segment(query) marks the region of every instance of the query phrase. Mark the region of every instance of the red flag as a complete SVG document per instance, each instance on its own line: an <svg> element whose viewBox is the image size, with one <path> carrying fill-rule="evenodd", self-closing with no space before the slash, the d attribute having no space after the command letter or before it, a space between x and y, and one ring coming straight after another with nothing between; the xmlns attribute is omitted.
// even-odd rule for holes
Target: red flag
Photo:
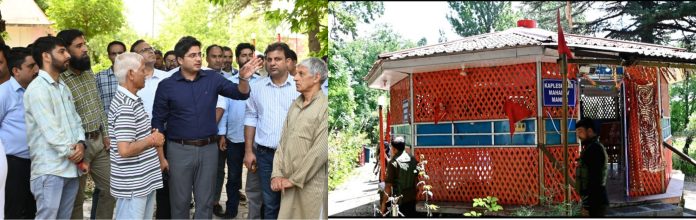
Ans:
<svg viewBox="0 0 696 220"><path fill-rule="evenodd" d="M524 107L518 104L513 102L510 100L506 100L505 104L504 105L504 109L509 120L510 131L511 137L511 139L513 135L515 130L515 123L521 120L530 116L531 115L531 111Z"/></svg>
<svg viewBox="0 0 696 220"><path fill-rule="evenodd" d="M561 9L557 10L557 16L558 36L558 51L559 55L562 54L566 54L569 59L572 59L573 57L570 50L567 45L567 43L565 40L562 27L560 21L560 10Z"/></svg>

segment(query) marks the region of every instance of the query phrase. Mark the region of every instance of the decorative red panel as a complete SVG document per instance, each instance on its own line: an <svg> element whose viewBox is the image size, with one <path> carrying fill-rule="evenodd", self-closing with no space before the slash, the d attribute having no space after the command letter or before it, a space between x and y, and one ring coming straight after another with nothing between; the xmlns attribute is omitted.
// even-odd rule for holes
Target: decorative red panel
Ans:
<svg viewBox="0 0 696 220"><path fill-rule="evenodd" d="M538 203L539 188L538 169L538 152L537 148L519 147L506 147L504 148L415 148L416 155L423 154L428 162L426 166L426 171L430 178L427 183L433 186L432 190L434 194L433 201L463 202L471 203L474 198L480 198L488 196L498 197L500 204L534 205ZM423 201L423 196L419 191L418 200Z"/></svg>
<svg viewBox="0 0 696 220"><path fill-rule="evenodd" d="M665 165L666 165L662 147L660 119L658 100L657 68L653 67L635 66L626 68L627 77L625 78L626 88L629 146L628 144L629 162L629 196L638 196L658 194L664 192L663 183Z"/></svg>
<svg viewBox="0 0 696 220"><path fill-rule="evenodd" d="M548 146L547 148L551 154L553 154L557 161L554 165L548 157L544 156L544 180L545 196L552 198L556 202L564 202L564 190L565 178L562 167L563 165L563 146ZM571 180L575 181L575 172L577 164L576 160L579 158L579 152L578 145L569 145L568 150L569 171L568 172ZM571 199L574 201L580 201L580 197L576 192L573 185L571 185Z"/></svg>
<svg viewBox="0 0 696 220"><path fill-rule="evenodd" d="M403 100L409 101L409 77L403 79L395 84L390 88L390 115L391 121L390 119L391 124L389 125L394 125L403 124Z"/></svg>
<svg viewBox="0 0 696 220"><path fill-rule="evenodd" d="M414 74L414 82L415 122L428 122L435 121L436 108L441 108L436 112L447 112L442 120L446 121L455 120L479 120L507 118L503 107L506 99L510 99L528 108L535 116L537 111L536 88L536 67L534 63L521 64L492 67L467 68L464 73L459 69L420 73Z"/></svg>

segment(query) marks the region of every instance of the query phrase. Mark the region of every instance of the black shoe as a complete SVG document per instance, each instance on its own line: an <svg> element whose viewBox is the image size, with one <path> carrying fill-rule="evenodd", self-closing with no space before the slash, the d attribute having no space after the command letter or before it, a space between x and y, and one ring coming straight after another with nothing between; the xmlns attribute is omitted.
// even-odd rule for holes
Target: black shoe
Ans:
<svg viewBox="0 0 696 220"><path fill-rule="evenodd" d="M214 214L219 217L224 217L225 215L225 213L224 213L222 208L221 205L217 204L215 204L213 208L213 214Z"/></svg>
<svg viewBox="0 0 696 220"><path fill-rule="evenodd" d="M236 214L235 216L232 216L229 212L225 212L224 216L221 218L226 219L232 219L236 218Z"/></svg>
<svg viewBox="0 0 696 220"><path fill-rule="evenodd" d="M239 196L240 194L240 201L243 202L247 200L246 196L240 192Z"/></svg>

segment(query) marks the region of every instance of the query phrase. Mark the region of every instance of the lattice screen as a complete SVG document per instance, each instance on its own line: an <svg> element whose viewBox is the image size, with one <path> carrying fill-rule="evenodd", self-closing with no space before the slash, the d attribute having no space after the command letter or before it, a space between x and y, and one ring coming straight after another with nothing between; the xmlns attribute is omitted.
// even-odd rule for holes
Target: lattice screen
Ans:
<svg viewBox="0 0 696 220"><path fill-rule="evenodd" d="M581 96L581 103L582 113L584 117L588 117L592 119L608 119L619 120L621 119L622 103L620 96Z"/></svg>
<svg viewBox="0 0 696 220"><path fill-rule="evenodd" d="M516 102L525 106L536 115L537 108L536 91L536 70L534 63L490 67L470 68L464 70L466 74L462 74L460 69L420 73L414 74L414 80L415 122L421 122L434 121L435 108L439 106L441 112L448 112L443 120L447 121L454 120L478 120L507 118L503 107L506 99L512 98Z"/></svg>
<svg viewBox="0 0 696 220"><path fill-rule="evenodd" d="M409 78L405 78L393 85L390 89L390 119L391 125L404 124L403 112L402 103L405 100L409 101Z"/></svg>
<svg viewBox="0 0 696 220"><path fill-rule="evenodd" d="M432 190L434 194L433 201L443 201L471 203L472 199L488 196L498 197L500 204L523 204L530 205L538 203L539 188L538 171L538 152L536 148L523 147L519 148L415 148L416 155L423 154L428 162L426 170L431 179L427 182L433 186ZM424 201L423 195L419 193L418 200Z"/></svg>

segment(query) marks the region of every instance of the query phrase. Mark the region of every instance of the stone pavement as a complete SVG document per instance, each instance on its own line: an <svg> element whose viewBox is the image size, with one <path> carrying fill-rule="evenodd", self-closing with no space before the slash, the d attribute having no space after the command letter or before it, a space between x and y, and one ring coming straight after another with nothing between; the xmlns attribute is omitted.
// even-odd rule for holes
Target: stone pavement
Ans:
<svg viewBox="0 0 696 220"><path fill-rule="evenodd" d="M329 193L328 204L330 217L347 216L358 216L369 217L373 216L373 201L377 206L379 197L377 193L378 185L378 177L372 172L375 164L374 162L367 163L362 167L356 168L352 176L337 188Z"/></svg>

